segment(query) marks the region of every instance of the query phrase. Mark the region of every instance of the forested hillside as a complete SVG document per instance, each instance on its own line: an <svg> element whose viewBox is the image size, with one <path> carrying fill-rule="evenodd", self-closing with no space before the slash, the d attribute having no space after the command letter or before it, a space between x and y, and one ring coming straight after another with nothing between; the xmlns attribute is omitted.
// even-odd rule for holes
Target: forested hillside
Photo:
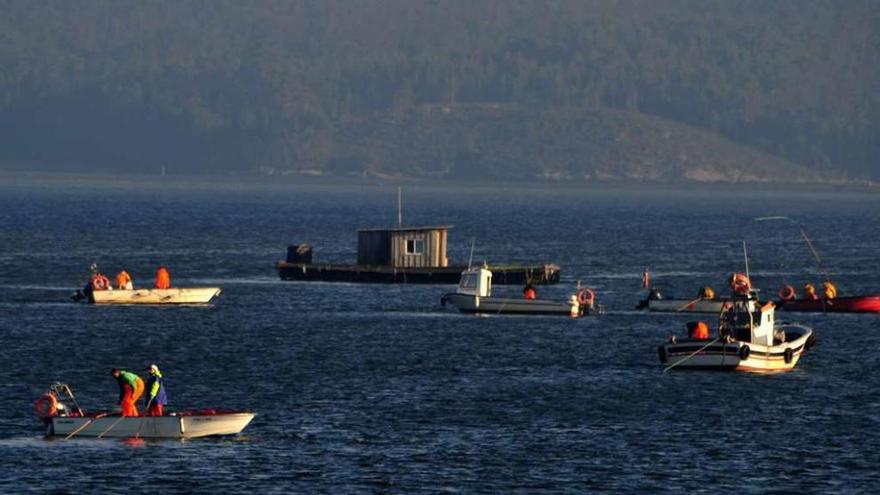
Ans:
<svg viewBox="0 0 880 495"><path fill-rule="evenodd" d="M573 180L810 180L834 178L880 179L878 125L880 106L880 6L876 0L766 0L572 1L447 0L195 1L159 2L105 0L40 2L0 0L0 170L154 173L163 165L172 174L281 174L366 175L448 179Z"/></svg>

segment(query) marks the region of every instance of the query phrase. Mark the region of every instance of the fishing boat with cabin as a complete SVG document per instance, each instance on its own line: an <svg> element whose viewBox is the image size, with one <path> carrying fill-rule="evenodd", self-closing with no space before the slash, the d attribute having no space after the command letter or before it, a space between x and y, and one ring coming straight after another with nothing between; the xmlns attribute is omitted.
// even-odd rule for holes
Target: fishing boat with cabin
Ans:
<svg viewBox="0 0 880 495"><path fill-rule="evenodd" d="M676 369L730 370L758 372L783 371L793 369L814 338L812 329L799 324L775 325L775 305L772 301L762 305L758 299L758 291L752 290L746 276L733 277L744 285L735 285L732 299L725 303L720 313L714 339L706 322L694 322L688 325L689 334L684 339L674 336L658 347L659 361L666 366L665 371Z"/></svg>
<svg viewBox="0 0 880 495"><path fill-rule="evenodd" d="M61 437L68 439L75 437L110 438L190 439L204 437L237 435L255 418L255 412L240 410L205 409L176 411L160 416L121 416L119 412L85 412L79 406L69 386L62 383L55 383L34 403L37 416L46 424L48 437Z"/></svg>
<svg viewBox="0 0 880 495"><path fill-rule="evenodd" d="M451 305L463 313L480 314L550 315L562 315L576 318L581 316L600 313L602 308L595 302L595 292L588 288L581 287L565 301L557 301L537 299L535 290L530 284L525 287L522 298L493 296L492 291L493 272L485 267L473 268L463 271L456 292L445 294L441 299L441 306Z"/></svg>

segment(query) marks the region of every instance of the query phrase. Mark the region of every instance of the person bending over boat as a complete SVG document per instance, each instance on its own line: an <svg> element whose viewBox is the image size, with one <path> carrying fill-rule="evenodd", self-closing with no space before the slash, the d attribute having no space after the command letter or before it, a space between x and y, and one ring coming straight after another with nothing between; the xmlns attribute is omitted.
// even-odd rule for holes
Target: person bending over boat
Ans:
<svg viewBox="0 0 880 495"><path fill-rule="evenodd" d="M805 299L814 300L820 299L816 293L815 287L810 283L804 284Z"/></svg>
<svg viewBox="0 0 880 495"><path fill-rule="evenodd" d="M146 409L145 416L163 416L164 412L163 409L167 402L167 397L163 381L163 376L156 364L151 364L147 371L149 375L145 387L146 392L144 398L146 405Z"/></svg>
<svg viewBox="0 0 880 495"><path fill-rule="evenodd" d="M164 266L160 266L157 271L156 275L155 286L158 289L166 289L170 288L170 275L168 271Z"/></svg>
<svg viewBox="0 0 880 495"><path fill-rule="evenodd" d="M121 290L133 290L133 285L132 280L130 276L126 270L122 270L117 274L116 279L117 288Z"/></svg>
<svg viewBox="0 0 880 495"><path fill-rule="evenodd" d="M530 300L534 300L537 296L537 292L533 285L529 281L523 290L523 295L524 299Z"/></svg>
<svg viewBox="0 0 880 495"><path fill-rule="evenodd" d="M119 387L119 399L118 403L121 407L121 412L122 416L139 416L136 403L144 391L144 383L142 379L134 373L116 368L112 368L111 374L115 378Z"/></svg>
<svg viewBox="0 0 880 495"><path fill-rule="evenodd" d="M706 286L701 288L698 295L700 299L709 300L713 300L715 297L715 292L710 286Z"/></svg>

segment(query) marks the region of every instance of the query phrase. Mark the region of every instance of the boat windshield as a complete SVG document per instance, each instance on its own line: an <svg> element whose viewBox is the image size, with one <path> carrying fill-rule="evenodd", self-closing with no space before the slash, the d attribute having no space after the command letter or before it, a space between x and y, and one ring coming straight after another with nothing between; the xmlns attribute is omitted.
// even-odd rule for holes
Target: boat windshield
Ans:
<svg viewBox="0 0 880 495"><path fill-rule="evenodd" d="M476 290L478 286L478 282L479 278L477 273L463 273L460 281L459 288L465 289Z"/></svg>

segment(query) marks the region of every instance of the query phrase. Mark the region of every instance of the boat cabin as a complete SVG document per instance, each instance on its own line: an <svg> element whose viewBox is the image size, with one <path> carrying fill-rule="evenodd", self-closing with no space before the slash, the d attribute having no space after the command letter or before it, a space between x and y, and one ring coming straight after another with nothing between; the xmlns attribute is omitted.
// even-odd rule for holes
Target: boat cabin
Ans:
<svg viewBox="0 0 880 495"><path fill-rule="evenodd" d="M491 288L492 272L485 268L475 268L462 272L462 273L457 293L462 294L471 295L481 297L491 297Z"/></svg>
<svg viewBox="0 0 880 495"><path fill-rule="evenodd" d="M358 229L358 265L379 266L387 266L397 268L428 268L447 267L449 263L447 256L447 244L448 230L452 226L439 226L435 227L404 227L381 229Z"/></svg>
<svg viewBox="0 0 880 495"><path fill-rule="evenodd" d="M770 346L774 345L774 332L775 306L771 301L759 308L754 300L735 302L733 308L722 313L721 320L721 327L729 333L735 340Z"/></svg>

